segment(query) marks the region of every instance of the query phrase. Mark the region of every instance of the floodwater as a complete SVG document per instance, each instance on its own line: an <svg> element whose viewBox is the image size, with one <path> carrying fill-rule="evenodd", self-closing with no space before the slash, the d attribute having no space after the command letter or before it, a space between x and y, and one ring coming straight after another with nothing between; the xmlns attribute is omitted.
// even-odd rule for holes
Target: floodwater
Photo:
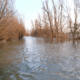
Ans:
<svg viewBox="0 0 80 80"><path fill-rule="evenodd" d="M73 43L70 41L59 42L57 41L56 40L51 43L49 39L42 38L30 37L25 37L19 41L15 40L16 41L1 42L0 45L0 80L80 80L80 42Z"/></svg>

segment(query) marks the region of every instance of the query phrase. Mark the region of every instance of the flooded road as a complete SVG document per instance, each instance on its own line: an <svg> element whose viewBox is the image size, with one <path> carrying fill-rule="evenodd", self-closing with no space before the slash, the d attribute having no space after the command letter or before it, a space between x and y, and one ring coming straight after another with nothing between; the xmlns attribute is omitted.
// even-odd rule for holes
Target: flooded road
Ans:
<svg viewBox="0 0 80 80"><path fill-rule="evenodd" d="M22 40L18 41L14 41L4 42L0 43L0 80L80 80L80 44L79 42L74 44L70 41L60 42L55 42L51 43L48 39L42 38L28 37L24 37Z"/></svg>

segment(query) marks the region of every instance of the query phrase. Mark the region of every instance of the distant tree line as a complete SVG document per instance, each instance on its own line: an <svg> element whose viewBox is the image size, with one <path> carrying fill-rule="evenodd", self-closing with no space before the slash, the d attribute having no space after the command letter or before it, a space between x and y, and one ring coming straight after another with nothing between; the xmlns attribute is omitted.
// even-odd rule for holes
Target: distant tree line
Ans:
<svg viewBox="0 0 80 80"><path fill-rule="evenodd" d="M24 36L30 36L30 34L29 29L26 29Z"/></svg>
<svg viewBox="0 0 80 80"><path fill-rule="evenodd" d="M0 0L0 40L5 40L9 41L7 40L17 39L21 39L23 36L25 32L25 30L22 19L18 17L15 16L15 12L13 4L14 2L14 0Z"/></svg>
<svg viewBox="0 0 80 80"><path fill-rule="evenodd" d="M80 21L79 23L80 19L79 21L80 13L80 0L71 0L71 3L68 2L68 0L67 1L63 0L56 0L58 1L54 0L51 0L51 4L50 2L51 5L49 5L49 0L44 0L46 1L42 2L42 7L43 13L42 15L38 14L38 18L33 21L31 21L32 27L32 31L31 29L30 34L31 36L40 37L47 37L54 38L52 37L59 38L67 38L69 35L71 39L72 38L73 40L78 39L80 38L79 36L80 34ZM65 34L68 33L68 36ZM52 8L51 6L52 4Z"/></svg>

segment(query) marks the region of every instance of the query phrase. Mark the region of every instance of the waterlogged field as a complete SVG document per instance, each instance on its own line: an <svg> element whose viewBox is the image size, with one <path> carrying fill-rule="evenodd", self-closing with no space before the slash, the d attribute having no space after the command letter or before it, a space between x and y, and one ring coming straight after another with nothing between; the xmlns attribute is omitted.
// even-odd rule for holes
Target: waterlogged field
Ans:
<svg viewBox="0 0 80 80"><path fill-rule="evenodd" d="M24 37L23 39L19 41L15 41L1 42L0 45L0 80L80 80L80 44L79 42L73 43L71 41L59 42L55 40L56 41L52 42L48 39L42 38L28 37Z"/></svg>

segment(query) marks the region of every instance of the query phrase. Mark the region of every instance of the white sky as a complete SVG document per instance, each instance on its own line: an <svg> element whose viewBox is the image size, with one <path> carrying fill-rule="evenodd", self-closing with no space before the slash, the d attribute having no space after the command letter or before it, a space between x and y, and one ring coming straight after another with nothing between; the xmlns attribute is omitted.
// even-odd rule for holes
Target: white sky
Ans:
<svg viewBox="0 0 80 80"><path fill-rule="evenodd" d="M41 15L42 11L42 1L46 1L44 0L15 0L15 7L17 11L21 16L22 17L24 18L24 23L26 30L28 28L30 31L31 27L31 20L35 20L35 18L37 18L39 12ZM72 6L72 0L66 0L68 1L68 5ZM71 13L72 15L70 16L74 17L73 14L73 12ZM58 0L54 0L56 1ZM51 6L51 5L50 4L50 6Z"/></svg>
<svg viewBox="0 0 80 80"><path fill-rule="evenodd" d="M33 19L37 18L38 13L41 13L42 9L41 10L42 6L42 3L41 2L43 1L39 0L15 0L15 7L18 12L21 16L22 17L24 18L24 21L26 29L29 28L27 29L31 29L31 20L35 20Z"/></svg>

